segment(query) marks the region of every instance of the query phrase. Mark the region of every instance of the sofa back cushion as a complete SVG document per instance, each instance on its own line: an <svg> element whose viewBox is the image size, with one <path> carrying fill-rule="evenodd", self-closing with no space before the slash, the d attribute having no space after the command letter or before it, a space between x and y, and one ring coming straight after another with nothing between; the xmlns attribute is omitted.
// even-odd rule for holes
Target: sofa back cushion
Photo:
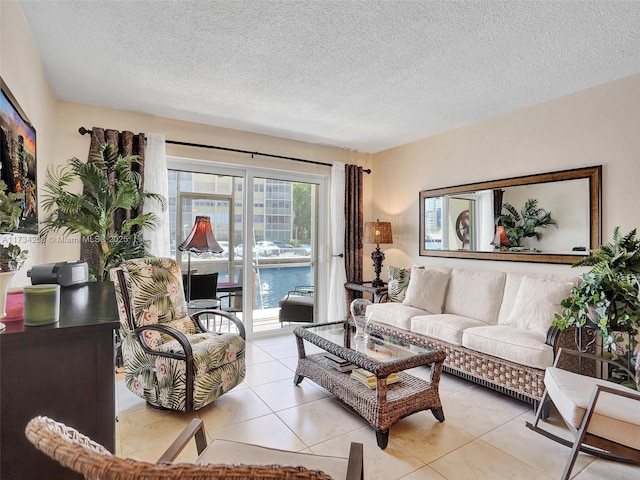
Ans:
<svg viewBox="0 0 640 480"><path fill-rule="evenodd" d="M500 324L513 326L537 332L545 335L555 318L555 314L561 311L560 302L569 295L571 288L575 285L572 282L558 278L550 278L529 276L525 275L520 281L519 288L513 302L513 307L508 316L500 319Z"/></svg>
<svg viewBox="0 0 640 480"><path fill-rule="evenodd" d="M450 276L449 272L437 269L433 269L413 267L403 304L421 309L432 314L441 314L445 295Z"/></svg>
<svg viewBox="0 0 640 480"><path fill-rule="evenodd" d="M477 271L457 269L452 270L445 302L444 313L458 315L475 319L488 324L497 324L504 288L506 276L505 272L489 271Z"/></svg>
<svg viewBox="0 0 640 480"><path fill-rule="evenodd" d="M576 285L580 282L580 278L576 276L540 273L512 272L506 273L506 279L503 298L500 310L498 324L505 324L507 318L511 315L517 295L519 291L522 280L526 277L538 279L542 279L551 281L572 283L572 285Z"/></svg>

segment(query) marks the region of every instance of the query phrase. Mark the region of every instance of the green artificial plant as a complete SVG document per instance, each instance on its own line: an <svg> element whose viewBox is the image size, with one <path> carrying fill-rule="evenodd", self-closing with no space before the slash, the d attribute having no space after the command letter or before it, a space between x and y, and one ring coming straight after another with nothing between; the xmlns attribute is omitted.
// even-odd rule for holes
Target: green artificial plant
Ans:
<svg viewBox="0 0 640 480"><path fill-rule="evenodd" d="M15 229L18 225L22 211L21 201L22 195L18 193L7 192L7 186L5 182L0 179L0 234L8 233ZM28 250L24 250L19 245L9 241L5 246L4 242L0 243L0 272L15 271L21 268L27 258Z"/></svg>
<svg viewBox="0 0 640 480"><path fill-rule="evenodd" d="M538 199L528 199L519 213L514 206L509 203L504 203L502 208L508 212L497 216L495 224L504 226L507 237L512 247L522 247L524 239L530 237L535 237L538 241L544 236L540 229L558 225L557 221L551 217L551 213L542 208L538 208Z"/></svg>
<svg viewBox="0 0 640 480"><path fill-rule="evenodd" d="M636 236L636 228L622 237L618 227L615 227L612 241L592 251L590 255L573 264L574 267L590 266L592 270L582 275L582 282L571 290L570 295L561 302L562 312L557 314L553 324L562 330L571 327L581 327L588 324L595 324L603 338L603 344L607 349L606 355L611 357L615 356L620 364L631 371L635 371L637 337L640 326L640 241Z"/></svg>
<svg viewBox="0 0 640 480"><path fill-rule="evenodd" d="M74 157L69 160L67 166L61 166L54 170L47 170L47 175L44 185L44 196L43 207L50 215L44 220L40 235L44 236L53 231L61 231L65 234L81 234L84 242L88 242L95 251L99 264L93 273L98 280L105 279L110 268L119 264L124 260L148 255L142 235L142 229L156 227L160 219L153 213L141 213L134 217L123 221L121 225L116 224L116 212L134 209L141 210L144 200L160 201L164 209L165 199L160 195L142 191L140 174L131 170L131 164L140 163L137 156L122 157L113 143L107 143L92 151L90 161L84 162ZM67 189L76 181L80 181L83 187L82 193L73 193Z"/></svg>

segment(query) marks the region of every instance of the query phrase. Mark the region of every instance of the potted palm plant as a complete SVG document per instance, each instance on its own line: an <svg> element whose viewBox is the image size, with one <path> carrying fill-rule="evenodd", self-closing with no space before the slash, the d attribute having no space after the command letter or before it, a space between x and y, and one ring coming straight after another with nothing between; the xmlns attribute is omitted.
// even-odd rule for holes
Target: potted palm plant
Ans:
<svg viewBox="0 0 640 480"><path fill-rule="evenodd" d="M561 329L574 326L581 327L590 324L599 329L602 337L606 356L613 357L624 367L635 372L637 337L640 325L640 241L636 236L636 228L623 236L616 226L612 241L591 252L590 256L584 258L575 263L573 267L588 266L592 269L583 275L581 284L572 289L569 296L561 302L562 312L556 315L554 325ZM633 379L623 379L631 383Z"/></svg>
<svg viewBox="0 0 640 480"><path fill-rule="evenodd" d="M497 216L495 223L497 225L505 227L505 231L511 247L521 248L525 238L534 237L539 240L543 237L543 233L539 230L551 226L557 226L557 221L551 217L551 213L542 208L538 208L538 199L528 199L519 213L514 206L509 203L504 203L502 208L508 212Z"/></svg>
<svg viewBox="0 0 640 480"><path fill-rule="evenodd" d="M61 166L54 170L48 170L43 189L44 193L43 208L49 215L44 221L40 235L44 236L53 231L60 231L66 234L81 234L84 240L90 244L99 262L93 273L98 281L107 278L109 269L127 259L146 256L148 254L142 235L142 228L155 228L159 220L154 213L141 213L118 226L115 219L117 211L135 209L141 210L145 200L160 201L164 209L165 199L160 195L142 191L140 187L141 183L141 176L130 168L131 163L140 163L137 156L122 157L113 143L107 143L92 152L90 161L84 162L74 157L69 160L67 166ZM68 189L75 181L80 181L83 187L82 193L74 193Z"/></svg>

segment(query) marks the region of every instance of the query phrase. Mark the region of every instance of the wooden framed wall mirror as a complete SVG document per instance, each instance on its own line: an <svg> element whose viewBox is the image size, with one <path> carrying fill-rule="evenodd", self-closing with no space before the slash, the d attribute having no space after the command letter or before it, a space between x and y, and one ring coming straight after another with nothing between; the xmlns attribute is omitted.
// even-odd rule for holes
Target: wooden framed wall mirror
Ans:
<svg viewBox="0 0 640 480"><path fill-rule="evenodd" d="M582 168L421 191L419 195L419 255L426 256L512 261L571 264L601 244L601 186L602 166ZM527 237L517 245L501 245L496 236L496 217L507 212L503 207L505 203L512 205L519 214L529 198L537 201L537 207L549 213L558 224L536 229L543 235L539 240L534 237Z"/></svg>

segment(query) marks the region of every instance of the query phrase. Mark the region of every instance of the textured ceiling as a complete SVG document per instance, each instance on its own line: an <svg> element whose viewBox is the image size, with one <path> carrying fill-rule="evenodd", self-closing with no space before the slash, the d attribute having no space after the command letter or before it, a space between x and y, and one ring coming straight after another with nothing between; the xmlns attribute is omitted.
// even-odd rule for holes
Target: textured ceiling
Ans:
<svg viewBox="0 0 640 480"><path fill-rule="evenodd" d="M368 152L374 152L640 72L640 1L355 1L262 1L28 1L20 2L55 95L58 99L144 113Z"/></svg>

